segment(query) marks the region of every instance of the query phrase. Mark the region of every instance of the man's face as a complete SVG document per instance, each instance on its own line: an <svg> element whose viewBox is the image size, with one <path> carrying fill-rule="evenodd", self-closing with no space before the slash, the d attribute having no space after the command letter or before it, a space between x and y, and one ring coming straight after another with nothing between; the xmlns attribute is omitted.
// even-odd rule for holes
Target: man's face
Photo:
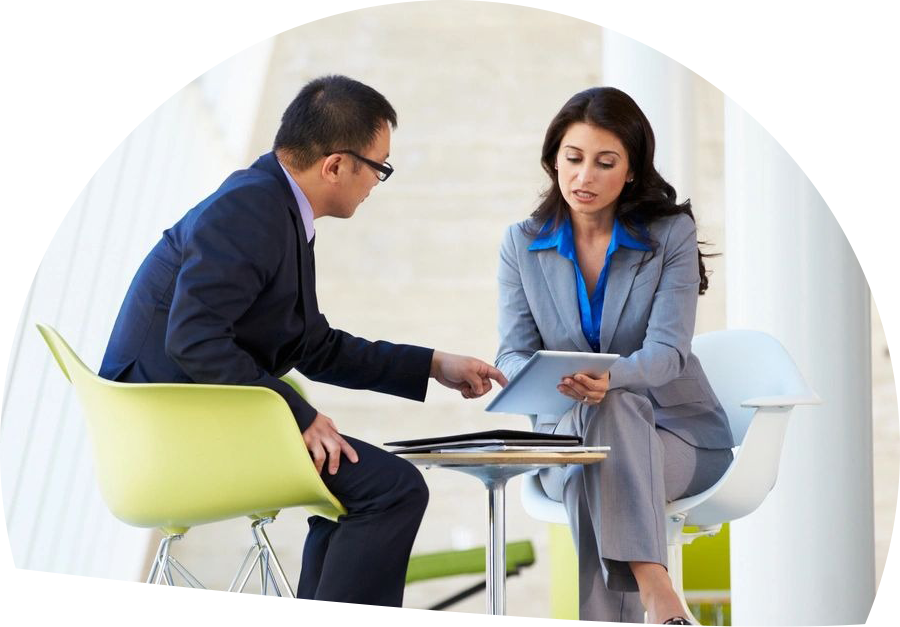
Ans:
<svg viewBox="0 0 900 627"><path fill-rule="evenodd" d="M378 172L372 167L348 154L346 155L348 168L344 172L345 176L341 187L334 217L348 218L353 216L357 208L368 196L374 186L379 183ZM377 163L384 163L388 158L390 151L390 128L388 124L384 123L370 146L358 154Z"/></svg>

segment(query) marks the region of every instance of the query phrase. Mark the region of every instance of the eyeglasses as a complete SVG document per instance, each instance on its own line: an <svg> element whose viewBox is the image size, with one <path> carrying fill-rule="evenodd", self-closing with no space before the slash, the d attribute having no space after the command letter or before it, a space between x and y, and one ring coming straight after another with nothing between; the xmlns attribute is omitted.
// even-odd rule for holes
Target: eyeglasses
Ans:
<svg viewBox="0 0 900 627"><path fill-rule="evenodd" d="M337 150L327 153L323 156L329 156L333 154L348 154L358 159L375 170L377 172L376 177L382 182L387 180L395 170L388 162L380 163L377 162L364 157L351 150Z"/></svg>

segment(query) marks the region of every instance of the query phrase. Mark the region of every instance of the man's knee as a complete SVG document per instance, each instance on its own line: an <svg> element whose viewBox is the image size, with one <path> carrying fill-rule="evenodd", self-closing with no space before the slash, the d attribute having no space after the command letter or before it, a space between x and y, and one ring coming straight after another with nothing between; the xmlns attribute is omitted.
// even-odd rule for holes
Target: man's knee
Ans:
<svg viewBox="0 0 900 627"><path fill-rule="evenodd" d="M429 500L429 490L426 482L421 472L414 466L410 464L408 493L406 498L424 512Z"/></svg>
<svg viewBox="0 0 900 627"><path fill-rule="evenodd" d="M406 508L424 513L429 500L429 490L422 474L417 467L405 460L398 458L399 463L395 469L395 479L391 491L396 501Z"/></svg>
<svg viewBox="0 0 900 627"><path fill-rule="evenodd" d="M405 459L357 440L352 440L351 445L356 446L360 457L358 464L348 464L346 470L348 474L331 477L323 474L323 478L329 487L353 515L361 516L376 512L384 512L390 510L404 510L407 515L423 514L428 502L429 493L424 479L419 469Z"/></svg>

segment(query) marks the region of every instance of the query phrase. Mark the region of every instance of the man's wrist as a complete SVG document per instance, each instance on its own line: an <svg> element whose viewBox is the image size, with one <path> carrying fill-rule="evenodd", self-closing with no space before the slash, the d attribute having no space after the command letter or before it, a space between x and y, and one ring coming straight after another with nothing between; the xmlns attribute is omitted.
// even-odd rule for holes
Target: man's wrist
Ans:
<svg viewBox="0 0 900 627"><path fill-rule="evenodd" d="M433 352L429 377L435 378L438 374L440 372L441 364L444 355L441 351L435 350Z"/></svg>

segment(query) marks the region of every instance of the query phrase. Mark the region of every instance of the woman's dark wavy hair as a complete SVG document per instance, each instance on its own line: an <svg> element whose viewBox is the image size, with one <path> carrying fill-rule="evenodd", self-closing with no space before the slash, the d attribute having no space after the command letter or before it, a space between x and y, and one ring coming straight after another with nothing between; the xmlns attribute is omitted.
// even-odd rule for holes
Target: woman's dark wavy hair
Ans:
<svg viewBox="0 0 900 627"><path fill-rule="evenodd" d="M551 179L551 185L541 196L542 200L531 216L535 220L532 230L526 234L536 238L539 229L549 222L555 227L562 223L567 216L569 209L560 189L555 168L558 151L564 134L573 123L582 122L610 131L618 137L627 152L629 166L633 176L633 182L626 183L616 205L615 216L632 236L650 246L655 253L659 243L649 238L641 227L663 217L684 213L694 219L689 199L679 204L673 187L663 179L654 166L655 138L649 121L633 99L622 91L612 87L598 87L585 90L573 96L554 117L546 133L541 156L542 167ZM703 295L709 285L703 257L710 256L698 251L700 279L699 293Z"/></svg>

